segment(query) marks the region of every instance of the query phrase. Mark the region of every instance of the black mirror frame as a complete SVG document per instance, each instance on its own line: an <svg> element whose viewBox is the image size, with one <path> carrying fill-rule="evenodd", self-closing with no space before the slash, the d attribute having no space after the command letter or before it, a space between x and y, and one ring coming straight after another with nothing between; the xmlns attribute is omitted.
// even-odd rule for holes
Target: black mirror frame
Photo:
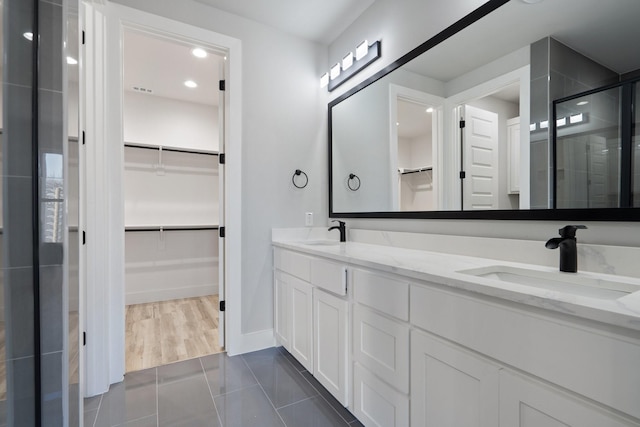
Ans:
<svg viewBox="0 0 640 427"><path fill-rule="evenodd" d="M511 0L490 0L481 6L372 76L354 87L328 104L328 154L329 218L424 219L498 220L599 221L640 221L640 208L608 208L586 209L545 209L511 210L459 211L409 211L369 212L335 212L333 208L332 146L332 108L336 105L357 93L393 71L446 40L510 1Z"/></svg>

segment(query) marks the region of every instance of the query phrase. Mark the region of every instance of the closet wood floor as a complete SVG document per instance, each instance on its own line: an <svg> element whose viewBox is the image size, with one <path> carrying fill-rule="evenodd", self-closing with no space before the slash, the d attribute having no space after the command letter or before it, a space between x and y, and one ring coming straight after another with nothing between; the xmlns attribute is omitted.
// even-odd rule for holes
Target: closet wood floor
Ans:
<svg viewBox="0 0 640 427"><path fill-rule="evenodd" d="M195 358L225 351L218 343L218 295L208 296L132 305L126 306L126 372L130 372L163 365L173 362Z"/></svg>

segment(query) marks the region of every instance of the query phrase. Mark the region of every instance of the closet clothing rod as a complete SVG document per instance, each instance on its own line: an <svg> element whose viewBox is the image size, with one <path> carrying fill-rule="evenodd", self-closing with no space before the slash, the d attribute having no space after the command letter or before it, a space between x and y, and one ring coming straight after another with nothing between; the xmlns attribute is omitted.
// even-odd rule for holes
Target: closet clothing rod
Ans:
<svg viewBox="0 0 640 427"><path fill-rule="evenodd" d="M163 231L191 231L214 230L218 230L219 226L162 226L142 226L138 227L134 226L132 227L125 227L125 232L132 232Z"/></svg>
<svg viewBox="0 0 640 427"><path fill-rule="evenodd" d="M162 146L162 151L174 152L196 154L209 155L218 157L219 153L201 150L191 149L184 149L168 147ZM153 146L141 144L129 143L125 143L124 146L126 147L143 149L154 150L159 150L161 146Z"/></svg>
<svg viewBox="0 0 640 427"><path fill-rule="evenodd" d="M431 167L424 167L426 168L410 169L412 170L401 171L402 176L403 175L422 172L428 171L432 171L433 168Z"/></svg>

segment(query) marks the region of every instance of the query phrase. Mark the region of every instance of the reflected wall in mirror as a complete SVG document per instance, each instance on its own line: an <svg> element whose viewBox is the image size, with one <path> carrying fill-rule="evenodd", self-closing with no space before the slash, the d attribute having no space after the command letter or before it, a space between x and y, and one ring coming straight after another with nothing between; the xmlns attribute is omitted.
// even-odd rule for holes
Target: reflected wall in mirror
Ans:
<svg viewBox="0 0 640 427"><path fill-rule="evenodd" d="M640 14L640 1L614 0L605 3L597 0L559 0L528 4L520 0L505 2L491 1L497 8L464 28L459 22L443 32L448 37L438 45L428 41L374 77L329 104L330 134L330 216L343 216L408 212L429 214L439 211L452 212L452 218L461 211L498 210L545 210L556 206L574 209L620 207L611 197L602 195L588 203L567 198L570 187L565 186L554 201L553 126L553 105L556 100L632 78L640 69L640 56L634 46L640 45L640 28L635 21ZM348 178L351 173L358 175L363 183L358 191L348 190ZM635 171L629 193L637 194L640 179ZM633 155L640 156L636 135ZM572 150L584 149L594 143L573 146ZM611 155L609 162L613 168L615 156ZM612 181L601 185L612 186Z"/></svg>

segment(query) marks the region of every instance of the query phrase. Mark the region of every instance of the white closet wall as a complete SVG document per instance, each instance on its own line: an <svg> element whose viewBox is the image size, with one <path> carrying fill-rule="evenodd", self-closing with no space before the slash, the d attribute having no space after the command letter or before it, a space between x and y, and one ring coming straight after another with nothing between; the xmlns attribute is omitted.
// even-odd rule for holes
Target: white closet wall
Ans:
<svg viewBox="0 0 640 427"><path fill-rule="evenodd" d="M125 217L125 270L126 294L125 301L126 305L218 294L218 233L219 191L218 158L218 111L215 107L126 91L124 98L124 115L125 164L124 177ZM176 148L187 152L171 151ZM176 228L191 228L186 230L176 230Z"/></svg>

